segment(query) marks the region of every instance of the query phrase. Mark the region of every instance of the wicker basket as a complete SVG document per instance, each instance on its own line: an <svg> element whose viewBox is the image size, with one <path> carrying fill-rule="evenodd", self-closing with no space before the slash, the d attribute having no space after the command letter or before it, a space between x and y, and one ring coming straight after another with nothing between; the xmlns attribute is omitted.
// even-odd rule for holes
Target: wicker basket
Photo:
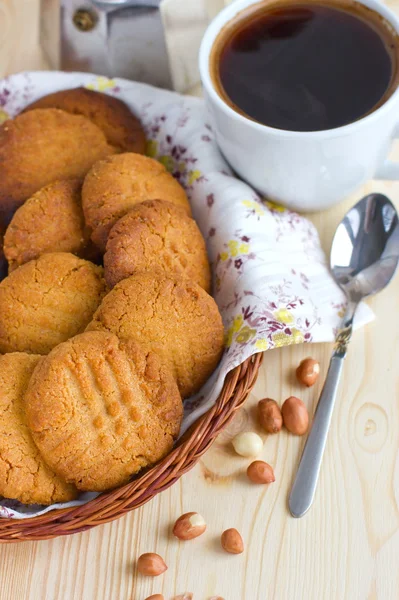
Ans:
<svg viewBox="0 0 399 600"><path fill-rule="evenodd" d="M0 519L0 542L7 543L31 540L42 540L84 531L91 528L114 520L146 503L156 495L169 487L194 466L201 456L210 446L216 437L230 421L238 408L242 406L256 381L263 354L259 353L248 359L227 376L221 393L213 408L197 421L183 437L178 446L163 460L137 479L118 489L103 494L81 506L51 511L41 516L25 519Z"/></svg>

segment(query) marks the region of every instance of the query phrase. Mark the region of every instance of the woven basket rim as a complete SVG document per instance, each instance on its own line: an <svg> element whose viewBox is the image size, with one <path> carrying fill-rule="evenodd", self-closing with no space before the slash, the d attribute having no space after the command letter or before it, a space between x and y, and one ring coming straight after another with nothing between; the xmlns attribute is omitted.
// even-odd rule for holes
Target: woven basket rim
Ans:
<svg viewBox="0 0 399 600"><path fill-rule="evenodd" d="M85 531L93 527L110 522L141 506L172 485L184 474L191 469L233 417L238 408L242 406L255 384L263 358L263 353L257 353L232 370L227 376L220 394L214 406L197 421L182 438L179 444L162 460L138 478L115 490L103 493L89 502L80 506L53 510L40 516L22 519L0 518L0 543L12 543L31 540L43 540Z"/></svg>

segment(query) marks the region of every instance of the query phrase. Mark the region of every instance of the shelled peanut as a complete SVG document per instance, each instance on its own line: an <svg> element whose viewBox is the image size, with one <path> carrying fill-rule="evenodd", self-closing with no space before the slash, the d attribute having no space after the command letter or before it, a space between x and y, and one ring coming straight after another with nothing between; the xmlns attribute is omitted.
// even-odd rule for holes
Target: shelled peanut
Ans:
<svg viewBox="0 0 399 600"><path fill-rule="evenodd" d="M244 457L255 457L259 455L262 450L263 446L263 442L261 437L254 432L244 432L235 436L232 441L233 446L236 453Z"/></svg>
<svg viewBox="0 0 399 600"><path fill-rule="evenodd" d="M233 554L241 554L244 550L244 544L241 536L239 532L235 528L231 528L224 531L221 536L221 544L223 549L227 552Z"/></svg>
<svg viewBox="0 0 399 600"><path fill-rule="evenodd" d="M203 517L199 514L195 512L190 512L184 514L178 518L174 525L173 530L173 535L179 539L183 541L187 541L198 537L204 533L206 529L206 523Z"/></svg>
<svg viewBox="0 0 399 600"><path fill-rule="evenodd" d="M296 435L303 435L307 432L309 424L309 417L307 409L302 400L294 396L292 396L284 401L281 409L283 417L284 424L288 431Z"/></svg>
<svg viewBox="0 0 399 600"><path fill-rule="evenodd" d="M248 466L247 471L247 475L250 480L254 483L259 484L266 484L274 482L275 478L273 469L267 462L257 460L253 462Z"/></svg>
<svg viewBox="0 0 399 600"><path fill-rule="evenodd" d="M166 564L161 556L155 553L145 553L140 555L137 561L137 569L139 573L145 576L155 577L160 575L165 572L168 568Z"/></svg>
<svg viewBox="0 0 399 600"><path fill-rule="evenodd" d="M318 361L310 357L303 359L296 370L296 376L298 381L304 385L310 387L314 385L319 376L320 372L320 365Z"/></svg>
<svg viewBox="0 0 399 600"><path fill-rule="evenodd" d="M283 420L282 416L281 411L276 401L270 398L266 398L259 401L258 406L258 417L259 423L264 430L268 433L276 433L280 431L283 424Z"/></svg>

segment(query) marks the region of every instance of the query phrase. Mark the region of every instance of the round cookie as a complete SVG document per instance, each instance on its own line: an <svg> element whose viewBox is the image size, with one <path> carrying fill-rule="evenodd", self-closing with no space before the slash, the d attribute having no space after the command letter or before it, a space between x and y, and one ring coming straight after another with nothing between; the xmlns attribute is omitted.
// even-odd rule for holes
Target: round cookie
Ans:
<svg viewBox="0 0 399 600"><path fill-rule="evenodd" d="M179 431L183 411L181 398L173 378L154 353L148 353L132 342L121 342L115 335L103 332L89 332L77 336L58 346L40 362L31 380L25 397L26 401L27 420L34 439L44 458L57 473L83 490L100 491L114 488L128 482L132 475L164 457L171 449Z"/></svg>
<svg viewBox="0 0 399 600"><path fill-rule="evenodd" d="M120 281L103 300L86 330L102 330L113 332L121 339L133 339L142 346L145 351L152 351L159 355L175 377L182 397L187 397L198 391L210 376L220 360L223 349L223 324L215 301L198 285L182 278L175 278L163 272L143 272Z"/></svg>
<svg viewBox="0 0 399 600"><path fill-rule="evenodd" d="M0 127L0 217L3 224L8 224L14 211L28 198L47 184L60 179L78 178L82 180L87 172L95 162L114 152L114 148L108 144L102 131L85 117L68 113L57 109L37 109L18 115L15 119L5 121Z"/></svg>
<svg viewBox="0 0 399 600"><path fill-rule="evenodd" d="M92 240L104 253L109 232L117 220L128 212L135 205L146 200L155 199L166 200L183 207L187 213L191 214L190 206L183 188L165 168L162 164L155 160L138 154L126 153L108 157L96 163L86 176L82 191L82 203L86 222L92 231Z"/></svg>
<svg viewBox="0 0 399 600"><path fill-rule="evenodd" d="M68 253L47 253L23 265L14 271L0 283L0 353L19 351L45 355L56 345L83 331L90 321L106 290L102 268Z"/></svg>
<svg viewBox="0 0 399 600"><path fill-rule="evenodd" d="M33 440L26 422L24 395L30 378L41 357L22 353L12 353L0 357L0 494L5 497L18 500L26 504L49 504L68 501L74 499L77 494L76 488L59 477L47 466Z"/></svg>
<svg viewBox="0 0 399 600"><path fill-rule="evenodd" d="M158 200L148 200L137 205L114 225L108 238L104 259L105 277L108 285L112 287L121 280L139 272L159 269L177 275L181 275L197 283L209 293L211 281L210 269L207 257L205 242L198 227L193 219L189 217L184 209L169 202Z"/></svg>
<svg viewBox="0 0 399 600"><path fill-rule="evenodd" d="M122 101L106 94L80 87L53 93L43 97L27 107L24 112L34 109L43 108L58 108L72 114L82 115L90 120L103 131L107 139L108 143L124 152L128 151L145 154L146 142L144 131L140 122Z"/></svg>
<svg viewBox="0 0 399 600"><path fill-rule="evenodd" d="M70 252L84 257L86 252L90 251L91 244L89 231L85 225L81 204L81 183L76 179L58 181L50 184L38 191L19 208L14 215L6 231L4 238L4 253L8 261L10 272L19 266L47 252Z"/></svg>

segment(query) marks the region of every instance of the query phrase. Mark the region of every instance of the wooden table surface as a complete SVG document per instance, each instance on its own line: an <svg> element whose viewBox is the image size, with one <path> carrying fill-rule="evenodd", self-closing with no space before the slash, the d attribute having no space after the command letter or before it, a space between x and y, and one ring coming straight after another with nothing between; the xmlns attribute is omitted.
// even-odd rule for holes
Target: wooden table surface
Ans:
<svg viewBox="0 0 399 600"><path fill-rule="evenodd" d="M112 523L81 534L49 541L0 546L0 600L143 600L153 593L163 593L167 600L178 594L193 592L195 600L207 600L217 594L228 600L395 600L399 597L399 371L397 367L399 279L398 275L389 288L370 302L377 315L376 321L354 335L345 369L314 506L302 520L292 519L287 510L287 496L304 441L285 433L266 437L262 457L275 468L276 483L265 487L251 486L244 477L247 460L232 455L229 442L238 431L258 429L252 411L260 397L269 396L281 401L292 394L300 395L313 413L330 356L331 344L299 346L267 352L255 389L245 406L196 467L171 488L140 509ZM46 67L37 41L37 18L38 0L0 0L0 75L23 69ZM348 207L364 194L374 190L386 193L399 207L399 183L370 183L335 209L310 217L319 229L324 247L328 250L335 227ZM207 534L185 545L171 538L170 527L176 517L187 511L198 511L207 519ZM309 352L322 363L320 384L305 392L297 386L293 377L293 369ZM139 554L148 551L159 552L170 567L166 574L153 580L137 576L134 563ZM245 540L245 553L239 556L228 556L219 549L220 531L236 526ZM399 10L399 0L390 3Z"/></svg>

